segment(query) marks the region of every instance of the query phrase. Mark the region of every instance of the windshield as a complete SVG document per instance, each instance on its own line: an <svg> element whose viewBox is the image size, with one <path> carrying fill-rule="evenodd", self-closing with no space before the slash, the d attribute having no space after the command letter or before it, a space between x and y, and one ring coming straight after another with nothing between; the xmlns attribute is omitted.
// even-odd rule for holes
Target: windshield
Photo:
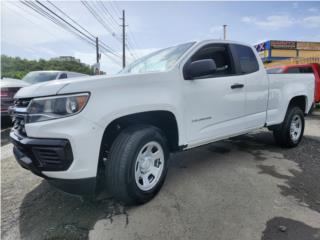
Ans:
<svg viewBox="0 0 320 240"><path fill-rule="evenodd" d="M22 80L31 84L33 84L48 81L56 79L58 74L57 72L29 72L26 76L22 78Z"/></svg>
<svg viewBox="0 0 320 240"><path fill-rule="evenodd" d="M166 71L172 67L177 61L194 43L195 42L191 42L191 43L182 44L177 46L171 47L157 51L139 59L134 62L122 70L120 73L136 73L157 72Z"/></svg>
<svg viewBox="0 0 320 240"><path fill-rule="evenodd" d="M270 74L277 74L282 73L282 68L269 68L271 69L267 69L267 73Z"/></svg>

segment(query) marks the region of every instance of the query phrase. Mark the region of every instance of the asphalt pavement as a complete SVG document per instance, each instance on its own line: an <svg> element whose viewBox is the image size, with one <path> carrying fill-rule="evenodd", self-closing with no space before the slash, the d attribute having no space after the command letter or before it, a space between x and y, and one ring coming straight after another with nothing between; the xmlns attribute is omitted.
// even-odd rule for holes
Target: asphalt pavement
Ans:
<svg viewBox="0 0 320 240"><path fill-rule="evenodd" d="M170 167L166 181L161 191L152 201L144 205L127 208L115 202L107 192L103 192L99 196L82 198L69 195L59 191L40 178L21 168L15 161L12 155L12 145L2 138L1 157L1 203L1 239L149 239L195 239L240 240L320 240L320 113L316 113L312 116L307 118L305 136L300 145L293 149L282 149L276 146L270 132L265 130L219 142L184 152L173 154L170 159Z"/></svg>

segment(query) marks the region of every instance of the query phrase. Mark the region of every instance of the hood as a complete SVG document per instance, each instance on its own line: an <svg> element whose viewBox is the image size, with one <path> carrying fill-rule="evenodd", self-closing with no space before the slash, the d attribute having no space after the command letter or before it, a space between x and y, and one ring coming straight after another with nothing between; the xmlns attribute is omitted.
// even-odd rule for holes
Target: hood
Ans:
<svg viewBox="0 0 320 240"><path fill-rule="evenodd" d="M1 88L19 88L27 86L31 85L30 84L24 81L17 79L5 78L1 80L0 83Z"/></svg>
<svg viewBox="0 0 320 240"><path fill-rule="evenodd" d="M86 76L77 78L63 79L63 81L57 80L32 85L25 88L20 89L15 96L15 98L26 98L47 96L59 94L75 93L84 92L93 92L100 89L111 89L112 87L116 87L123 86L130 87L130 85L145 84L149 83L154 79L159 78L163 73L147 73L143 74L130 74L112 75L108 76L104 75L94 76ZM154 76L157 75L157 77Z"/></svg>
<svg viewBox="0 0 320 240"><path fill-rule="evenodd" d="M50 81L36 84L30 85L26 87L22 88L16 93L15 98L26 98L37 97L53 95L57 94L59 90L68 84L66 81L65 81L53 80L55 81Z"/></svg>

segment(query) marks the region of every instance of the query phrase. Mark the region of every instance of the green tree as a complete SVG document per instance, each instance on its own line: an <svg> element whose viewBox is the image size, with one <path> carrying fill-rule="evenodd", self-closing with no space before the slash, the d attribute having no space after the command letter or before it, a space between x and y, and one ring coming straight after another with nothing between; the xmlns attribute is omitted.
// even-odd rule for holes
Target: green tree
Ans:
<svg viewBox="0 0 320 240"><path fill-rule="evenodd" d="M46 60L42 59L36 60L32 60L22 59L19 57L12 57L4 55L1 55L1 77L15 78L20 79L24 77L27 73L31 71L48 70L52 70L71 71L91 75L94 73L91 67L85 64L74 61L68 61Z"/></svg>

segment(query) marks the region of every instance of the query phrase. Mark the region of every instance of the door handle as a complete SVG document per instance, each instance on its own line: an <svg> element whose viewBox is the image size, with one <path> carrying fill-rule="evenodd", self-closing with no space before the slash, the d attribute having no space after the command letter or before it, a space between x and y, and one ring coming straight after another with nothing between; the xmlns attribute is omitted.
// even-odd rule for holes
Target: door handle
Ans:
<svg viewBox="0 0 320 240"><path fill-rule="evenodd" d="M242 88L244 87L244 84L236 83L232 85L231 84L231 89Z"/></svg>

